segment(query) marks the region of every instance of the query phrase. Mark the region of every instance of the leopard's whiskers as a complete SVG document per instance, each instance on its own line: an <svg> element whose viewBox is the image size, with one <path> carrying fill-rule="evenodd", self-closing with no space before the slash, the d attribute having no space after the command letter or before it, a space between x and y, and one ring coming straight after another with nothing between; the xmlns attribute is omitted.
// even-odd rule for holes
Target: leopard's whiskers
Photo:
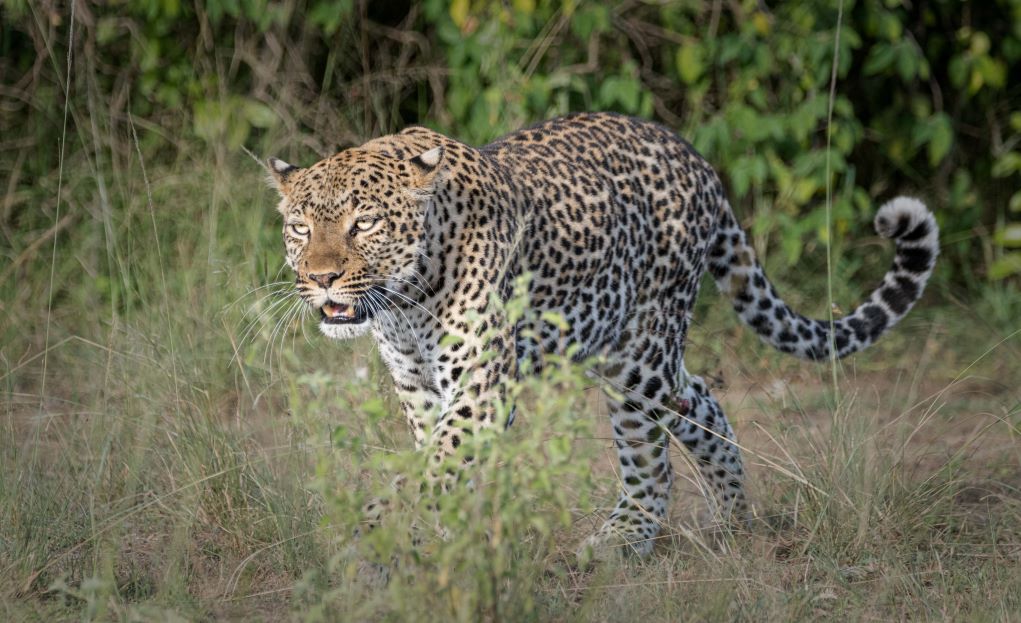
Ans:
<svg viewBox="0 0 1021 623"><path fill-rule="evenodd" d="M267 296L271 296L275 293L285 290L287 285L293 285L292 280L278 280L252 288L224 306L224 309L229 309L236 305L237 303L259 291L276 286L286 286L277 290L272 293L260 297L259 301L264 300Z"/></svg>
<svg viewBox="0 0 1021 623"><path fill-rule="evenodd" d="M295 297L289 300L289 306L285 307L285 310L275 324L273 329L270 335L268 352L264 356L264 364L268 365L272 365L273 355L275 348L277 333L286 327L287 322L299 305L305 304L300 298Z"/></svg>
<svg viewBox="0 0 1021 623"><path fill-rule="evenodd" d="M259 312L248 324L238 341L238 347L231 361L231 364L237 359L249 340L254 342L256 330L264 318L273 316L282 309L285 309L286 304L290 302L292 293L288 294L274 301L264 309ZM286 292L286 288L280 291ZM268 297L263 297L263 300Z"/></svg>
<svg viewBox="0 0 1021 623"><path fill-rule="evenodd" d="M388 314L397 322L400 323L391 311L395 308L401 315L408 326L410 334L414 337L419 356L424 360L426 359L425 350L412 322L399 307L395 306L392 301L383 296L376 291L370 290L368 295L375 301L381 303L387 307ZM395 333L399 332L395 327Z"/></svg>
<svg viewBox="0 0 1021 623"><path fill-rule="evenodd" d="M365 277L372 280L384 283L391 281L395 281L407 284L411 287L414 288L424 296L427 297L431 295L421 288L418 284L413 281L399 277L394 276L388 277L380 275L367 274Z"/></svg>
<svg viewBox="0 0 1021 623"><path fill-rule="evenodd" d="M420 309L431 317L438 325L442 324L438 318L433 313L416 301L405 295L384 286L377 284L375 287L399 297L412 306Z"/></svg>

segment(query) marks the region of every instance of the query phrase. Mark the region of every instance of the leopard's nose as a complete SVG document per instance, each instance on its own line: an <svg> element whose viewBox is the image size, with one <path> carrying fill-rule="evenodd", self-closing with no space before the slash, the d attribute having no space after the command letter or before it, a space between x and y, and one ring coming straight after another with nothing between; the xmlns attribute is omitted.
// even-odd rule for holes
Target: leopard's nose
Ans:
<svg viewBox="0 0 1021 623"><path fill-rule="evenodd" d="M311 274L307 276L320 286L325 289L329 288L333 281L340 277L342 274L335 272Z"/></svg>

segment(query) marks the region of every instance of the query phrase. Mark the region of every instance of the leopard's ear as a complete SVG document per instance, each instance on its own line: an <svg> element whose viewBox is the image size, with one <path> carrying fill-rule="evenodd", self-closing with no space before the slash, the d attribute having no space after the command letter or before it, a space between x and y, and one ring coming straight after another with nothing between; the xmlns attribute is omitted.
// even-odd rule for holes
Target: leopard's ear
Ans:
<svg viewBox="0 0 1021 623"><path fill-rule="evenodd" d="M411 187L412 193L421 198L432 196L444 154L443 146L438 146L408 159L412 166L413 176Z"/></svg>
<svg viewBox="0 0 1021 623"><path fill-rule="evenodd" d="M411 163L423 172L432 172L437 168L441 161L445 151L441 145L420 154L410 159Z"/></svg>
<svg viewBox="0 0 1021 623"><path fill-rule="evenodd" d="M267 161L267 168L271 184L279 191L281 195L285 195L289 193L295 174L301 170L297 167L274 157L270 157Z"/></svg>

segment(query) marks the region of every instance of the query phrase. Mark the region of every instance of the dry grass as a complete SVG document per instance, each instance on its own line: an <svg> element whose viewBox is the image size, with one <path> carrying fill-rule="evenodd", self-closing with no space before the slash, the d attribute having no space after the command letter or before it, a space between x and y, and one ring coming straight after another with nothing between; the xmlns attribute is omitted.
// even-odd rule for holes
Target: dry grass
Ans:
<svg viewBox="0 0 1021 623"><path fill-rule="evenodd" d="M89 254L100 242L80 229L60 247L49 352L42 351L44 307L46 258L31 259L16 285L6 284L0 493L0 605L6 619L301 619L318 613L327 620L367 617L473 618L456 607L416 612L414 587L399 601L390 592L343 586L343 521L324 522L344 500L317 486L326 467L361 479L342 483L347 489L372 488L371 456L409 444L396 415L368 417L362 406L381 396L383 414L393 414L387 377L367 342L336 346L265 316L243 340L252 318L272 303L253 288L272 280L277 254L269 195L252 182L220 205L217 240L196 224L201 200L170 214L169 197L224 182L153 173L156 228L161 234L166 291L159 280L160 261L149 253L152 232L144 186L131 184L120 218L137 224L116 244L125 287L103 291L89 275ZM679 494L665 535L652 558L579 571L570 554L616 496L612 455L595 390L579 394L596 432L573 442L594 458L592 503L584 503L585 479L562 483L576 495L571 526L556 529L551 547L539 538L512 550L525 561L534 598L531 617L542 620L813 619L821 617L1010 620L1021 610L1021 460L1016 341L996 345L1010 328L983 326L968 316L1000 301L995 292L967 313L947 306L921 309L875 350L844 363L838 397L828 385L828 369L781 358L758 344L728 317L697 327L689 367L722 378L719 393L747 451L757 521L747 534L714 531L683 454L676 453ZM336 425L358 431L362 445L346 453L323 452ZM716 310L724 303L707 290L702 307ZM363 605L356 611L342 607L354 594ZM39 395L44 357L47 370L46 395ZM319 377L318 389L298 381L304 375ZM427 560L420 574L439 569Z"/></svg>

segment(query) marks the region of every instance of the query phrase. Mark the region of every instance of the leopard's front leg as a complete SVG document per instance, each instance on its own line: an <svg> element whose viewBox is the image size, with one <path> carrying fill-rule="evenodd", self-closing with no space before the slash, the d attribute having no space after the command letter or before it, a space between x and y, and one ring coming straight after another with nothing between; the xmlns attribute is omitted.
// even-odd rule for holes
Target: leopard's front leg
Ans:
<svg viewBox="0 0 1021 623"><path fill-rule="evenodd" d="M451 336L436 347L435 365L427 369L419 358L399 357L401 350L381 345L381 353L390 367L397 394L414 437L417 449L427 454L427 464L420 483L413 485L421 491L434 496L448 490L460 477L460 470L473 462L474 456L463 456L457 466L451 466L447 460L467 441L479 431L496 426L503 428L506 414L497 407L503 399L503 383L513 361L513 350L507 347L509 332L491 331L489 336L479 336L459 325L446 330L443 334ZM362 532L378 527L391 504L387 496L373 499L363 507ZM497 326L494 315L488 315L484 323L489 327ZM438 498L429 500L429 507L436 508ZM394 487L408 486L402 478Z"/></svg>
<svg viewBox="0 0 1021 623"><path fill-rule="evenodd" d="M443 468L448 458L455 454L464 443L481 431L495 427L501 430L505 427L508 408L501 409L505 396L505 382L515 359L509 331L503 331L489 336L456 336L453 343L443 348L436 367L436 383L445 394L444 408L437 418L426 447L430 454L426 477L427 481L445 490L459 475L457 469ZM461 458L461 466L471 465L475 457L469 454ZM485 324L492 326L493 319Z"/></svg>
<svg viewBox="0 0 1021 623"><path fill-rule="evenodd" d="M392 325L386 325L387 331L376 334L381 357L390 370L395 390L417 450L422 450L426 445L436 424L437 416L442 408L443 398L426 363L428 351L424 351L410 334L395 331ZM372 498L361 507L361 521L355 533L356 538L380 525L392 506L394 495L406 485L407 477L402 475L394 479L390 486L395 490Z"/></svg>
<svg viewBox="0 0 1021 623"><path fill-rule="evenodd" d="M432 375L427 372L421 357L408 357L406 352L387 344L381 344L381 354L389 366L397 395L414 439L416 449L422 451L427 445L436 425L443 401L441 393L433 382ZM353 536L358 540L361 535L377 528L382 524L385 515L391 511L395 497L407 484L407 478L401 474L391 483L394 492L371 498L361 509L361 521ZM370 557L359 561L358 577L371 586L381 586L388 583L392 568L397 564L397 556L392 557L387 563ZM420 535L415 525L410 525L412 547L419 547Z"/></svg>
<svg viewBox="0 0 1021 623"><path fill-rule="evenodd" d="M421 483L422 491L428 496L426 508L436 512L442 504L442 494L458 483L463 469L471 465L476 459L471 453L461 457L457 466L450 465L450 460L464 444L482 430L491 428L504 429L506 416L498 407L504 397L503 382L510 371L513 353L488 346L488 357L479 357L479 348L466 348L466 358L447 357L448 365L438 366L437 377L448 379L447 383L436 384L448 390L446 398L440 397L445 407L440 413L432 407L438 396L427 389L411 392L398 386L398 393L415 436L417 448L428 453L428 463ZM362 561L358 575L371 585L382 585L388 581L395 558L388 565L376 562ZM377 497L363 507L363 530L376 528L390 507L390 500ZM412 524L412 547L419 548L421 532ZM435 528L440 535L446 535L446 528L438 523ZM394 486L401 487L409 485L401 478ZM429 422L434 424L425 435Z"/></svg>

